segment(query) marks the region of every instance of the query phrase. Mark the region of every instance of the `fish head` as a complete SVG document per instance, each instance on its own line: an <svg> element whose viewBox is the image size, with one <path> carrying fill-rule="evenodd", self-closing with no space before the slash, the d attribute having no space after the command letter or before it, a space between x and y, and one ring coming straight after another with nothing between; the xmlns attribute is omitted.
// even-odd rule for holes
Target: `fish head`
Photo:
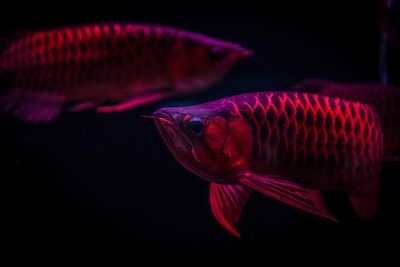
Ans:
<svg viewBox="0 0 400 267"><path fill-rule="evenodd" d="M228 109L223 103L214 101L209 103L189 107L167 108L163 108L155 112L154 116L157 127L164 141L178 162L183 165L186 169L206 180L218 183L227 183L232 181L237 178L236 174L246 170L251 157L251 130L248 124L243 117Z"/></svg>
<svg viewBox="0 0 400 267"><path fill-rule="evenodd" d="M176 41L173 46L167 61L167 75L173 86L177 91L190 92L196 91L211 86L223 78L239 61L252 55L252 51L244 48L236 44L193 33L188 33Z"/></svg>

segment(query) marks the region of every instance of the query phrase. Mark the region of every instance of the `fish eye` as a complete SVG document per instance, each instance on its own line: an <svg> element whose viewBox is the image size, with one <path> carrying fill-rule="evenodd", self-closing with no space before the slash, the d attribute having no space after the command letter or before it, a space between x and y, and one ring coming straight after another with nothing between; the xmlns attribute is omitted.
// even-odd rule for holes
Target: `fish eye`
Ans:
<svg viewBox="0 0 400 267"><path fill-rule="evenodd" d="M210 52L210 59L213 61L218 61L222 60L225 56L225 51L220 47L213 47Z"/></svg>
<svg viewBox="0 0 400 267"><path fill-rule="evenodd" d="M194 118L191 118L187 121L186 126L189 130L190 131L195 134L198 135L202 133L204 127L203 122L200 118L196 117L192 117Z"/></svg>

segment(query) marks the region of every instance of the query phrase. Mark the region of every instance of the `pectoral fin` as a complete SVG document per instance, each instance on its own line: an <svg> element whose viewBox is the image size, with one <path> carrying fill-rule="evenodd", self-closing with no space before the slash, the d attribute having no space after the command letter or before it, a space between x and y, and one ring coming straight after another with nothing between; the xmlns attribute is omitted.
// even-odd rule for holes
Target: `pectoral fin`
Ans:
<svg viewBox="0 0 400 267"><path fill-rule="evenodd" d="M240 235L234 226L238 221L241 215L242 209L247 201L249 195L249 191L243 186L239 185L228 185L211 183L210 190L210 202L212 211L217 221L227 230L235 236L240 237Z"/></svg>
<svg viewBox="0 0 400 267"><path fill-rule="evenodd" d="M94 108L100 104L100 102L98 101L93 101L91 102L84 102L78 103L74 105L67 108L67 111L70 112L76 112L88 110Z"/></svg>
<svg viewBox="0 0 400 267"><path fill-rule="evenodd" d="M135 96L130 98L122 102L115 105L107 106L101 106L97 107L96 112L101 113L119 112L124 111L131 109L132 109L159 101L168 97L172 96L172 93L163 91L159 91L161 92L156 92Z"/></svg>
<svg viewBox="0 0 400 267"><path fill-rule="evenodd" d="M277 199L285 203L313 214L338 222L326 208L325 208L323 199L319 191L304 188L297 184L286 180L250 173L246 173L241 176L240 181L242 184L252 189L270 197Z"/></svg>

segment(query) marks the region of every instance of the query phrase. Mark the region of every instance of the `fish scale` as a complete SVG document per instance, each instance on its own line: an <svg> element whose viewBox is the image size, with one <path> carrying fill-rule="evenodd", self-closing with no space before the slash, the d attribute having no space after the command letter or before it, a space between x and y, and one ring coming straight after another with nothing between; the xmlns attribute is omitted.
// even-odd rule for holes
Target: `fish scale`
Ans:
<svg viewBox="0 0 400 267"><path fill-rule="evenodd" d="M237 104L241 115L247 119L253 130L254 149L253 154L256 169L261 167L297 179L301 177L295 177L296 173L306 172L307 176L303 178L305 183L310 183L317 179L321 183L321 177L325 177L324 185L328 187L332 184L338 185L338 180L342 184L348 184L359 176L366 180L375 178L380 173L380 164L374 164L382 158L383 147L375 144L380 144L383 139L379 125L379 120L368 105L320 96L295 93L269 93L264 97L260 97L260 94L246 95L234 98L233 102ZM369 115L360 117L360 113ZM303 114L307 114L305 122ZM355 129L364 129L363 132ZM265 157L259 157L262 153Z"/></svg>
<svg viewBox="0 0 400 267"><path fill-rule="evenodd" d="M359 101L374 106L379 115L385 137L385 156L390 157L398 158L400 154L400 89L398 86L390 85L371 84L361 83L343 83L321 80L306 80L292 87L293 89L308 92L317 93L323 95L341 98L348 100Z"/></svg>

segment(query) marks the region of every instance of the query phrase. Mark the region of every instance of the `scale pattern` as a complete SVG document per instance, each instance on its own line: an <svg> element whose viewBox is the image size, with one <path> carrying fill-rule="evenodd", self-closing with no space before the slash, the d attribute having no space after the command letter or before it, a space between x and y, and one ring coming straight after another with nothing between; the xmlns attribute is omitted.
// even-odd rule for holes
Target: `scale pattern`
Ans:
<svg viewBox="0 0 400 267"><path fill-rule="evenodd" d="M261 93L245 94L228 99L240 116L245 117L252 129L253 137L253 172L282 175L287 179L291 179L318 187L333 189L346 189L350 191L360 188L360 184L369 184L374 182L379 176L383 154L383 137L378 116L370 106L362 103L347 101L325 96L293 92L267 92Z"/></svg>
<svg viewBox="0 0 400 267"><path fill-rule="evenodd" d="M400 156L400 88L396 86L375 84L364 84L360 83L350 84L332 82L328 81L311 80L301 83L294 88L300 87L302 91L306 91L311 90L319 94L367 103L375 107L379 115L385 137L385 156Z"/></svg>
<svg viewBox="0 0 400 267"><path fill-rule="evenodd" d="M158 76L165 72L165 63L168 51L173 46L177 39L171 30L165 30L161 27L118 23L104 23L69 27L31 32L23 35L10 44L2 53L0 61L1 71L7 75L11 87L22 88L36 92L44 91L48 92L72 88L72 91L60 93L73 93L74 86L79 87L81 93L85 93L80 85L84 83L113 83L113 89L124 89L124 85L130 84L134 81L142 83L137 85L155 84L162 77ZM108 88L106 91L110 92L110 84L106 84ZM140 80L133 79L140 76Z"/></svg>

